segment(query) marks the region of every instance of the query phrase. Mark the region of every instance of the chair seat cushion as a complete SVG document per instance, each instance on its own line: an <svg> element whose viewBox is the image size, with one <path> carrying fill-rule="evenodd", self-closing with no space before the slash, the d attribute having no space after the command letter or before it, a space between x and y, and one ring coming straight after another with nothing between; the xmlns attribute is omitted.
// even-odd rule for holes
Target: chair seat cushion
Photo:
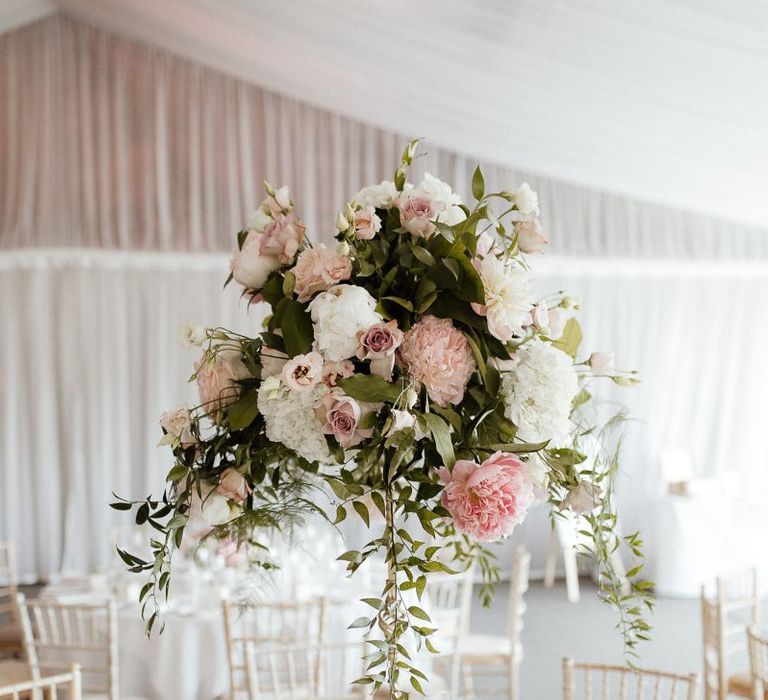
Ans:
<svg viewBox="0 0 768 700"><path fill-rule="evenodd" d="M510 639L504 636L482 635L471 634L465 636L460 640L459 647L460 653L462 658L468 661L483 662L495 661L501 658L508 658L512 653L512 644Z"/></svg>
<svg viewBox="0 0 768 700"><path fill-rule="evenodd" d="M108 693L84 693L82 696L82 700L110 700ZM142 697L136 696L130 696L122 694L120 696L120 700L148 700Z"/></svg>
<svg viewBox="0 0 768 700"><path fill-rule="evenodd" d="M31 680L30 670L26 662L13 660L0 661L0 689L4 686L9 686Z"/></svg>
<svg viewBox="0 0 768 700"><path fill-rule="evenodd" d="M728 693L736 696L743 697L752 698L753 696L752 675L748 672L742 672L731 675L728 680ZM766 693L766 697L768 700L768 690Z"/></svg>

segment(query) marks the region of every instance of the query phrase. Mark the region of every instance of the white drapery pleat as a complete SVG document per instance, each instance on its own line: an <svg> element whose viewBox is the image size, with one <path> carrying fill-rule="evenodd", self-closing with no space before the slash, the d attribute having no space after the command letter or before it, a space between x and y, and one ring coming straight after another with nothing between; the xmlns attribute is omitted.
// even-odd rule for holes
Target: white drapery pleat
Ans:
<svg viewBox="0 0 768 700"><path fill-rule="evenodd" d="M198 352L181 348L176 337L179 323L200 322L254 334L259 326L259 311L247 311L232 287L222 294L226 255L59 251L0 253L0 353L3 391L0 395L0 534L18 540L23 573L44 576L61 571L86 570L105 565L109 558L108 529L127 518L106 508L112 490L137 499L160 489L170 464L168 448L158 449L160 412L196 400L194 386L184 386ZM566 288L582 298L586 348L614 349L623 367L639 369L644 382L636 389L620 389L603 380L597 390L606 401L601 412L607 417L622 401L635 419L628 427L620 495L625 528L654 529L649 503L663 491L658 454L667 447L690 449L700 475L737 471L747 492L764 493L766 484L762 428L767 422L768 369L761 355L768 344L768 328L755 317L755 309L768 309L768 267L764 264L723 265L694 263L647 264L635 261L550 258L537 265L539 293ZM538 516L517 533L541 559L545 550L546 521Z"/></svg>
<svg viewBox="0 0 768 700"><path fill-rule="evenodd" d="M332 235L334 214L361 185L391 177L404 144L412 135L398 135L314 108L65 17L53 17L0 37L0 247L89 246L123 249L221 251L232 247L232 233L241 227L262 196L261 181L267 177L277 184L289 183L312 238L321 240ZM767 231L707 218L484 163L489 187L510 188L526 179L541 195L543 221L551 234L554 254L639 257L768 258ZM475 159L437 148L425 142L426 158L417 160L416 172L429 168L467 195ZM512 111L509 128L516 128Z"/></svg>

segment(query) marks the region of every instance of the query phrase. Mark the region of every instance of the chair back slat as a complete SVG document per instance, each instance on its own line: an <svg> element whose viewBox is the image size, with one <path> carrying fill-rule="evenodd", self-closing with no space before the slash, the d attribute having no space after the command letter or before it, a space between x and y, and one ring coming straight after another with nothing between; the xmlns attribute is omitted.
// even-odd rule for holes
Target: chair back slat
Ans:
<svg viewBox="0 0 768 700"><path fill-rule="evenodd" d="M16 598L18 591L15 551L14 543L10 540L0 540L0 626L18 623L18 614L16 604Z"/></svg>
<svg viewBox="0 0 768 700"><path fill-rule="evenodd" d="M111 700L119 700L119 676L117 650L117 614L114 602L99 604L66 604L49 601L26 601L23 595L18 595L18 602L27 657L33 680L40 680L47 674L56 673L69 668L73 661L77 661L81 668L81 686L87 692L107 694Z"/></svg>
<svg viewBox="0 0 768 700"><path fill-rule="evenodd" d="M327 613L327 602L325 598L318 597L302 602L282 602L258 604L233 604L225 600L223 606L230 680L230 687L233 693L247 690L248 682L244 641L259 647L280 647L293 644L321 644L325 638L325 628Z"/></svg>
<svg viewBox="0 0 768 700"><path fill-rule="evenodd" d="M768 638L761 636L757 631L756 627L752 626L747 632L750 667L753 685L753 697L758 698L764 698L768 689Z"/></svg>
<svg viewBox="0 0 768 700"><path fill-rule="evenodd" d="M360 700L366 697L365 690L362 686L353 685L353 681L363 675L365 647L363 643L332 643L292 645L264 646L252 640L242 639L237 642L242 648L241 653L245 661L247 700L279 699L284 700Z"/></svg>
<svg viewBox="0 0 768 700"><path fill-rule="evenodd" d="M570 659L563 659L563 700L626 700L631 697L635 700L696 700L698 691L699 681L697 674L686 675L647 669L633 669L624 666L578 663ZM617 689L617 694L612 693L613 686Z"/></svg>
<svg viewBox="0 0 768 700"><path fill-rule="evenodd" d="M30 700L40 700L44 697L48 700L82 700L81 675L80 667L76 664L71 666L69 672L15 684L10 686L0 687L0 700Z"/></svg>

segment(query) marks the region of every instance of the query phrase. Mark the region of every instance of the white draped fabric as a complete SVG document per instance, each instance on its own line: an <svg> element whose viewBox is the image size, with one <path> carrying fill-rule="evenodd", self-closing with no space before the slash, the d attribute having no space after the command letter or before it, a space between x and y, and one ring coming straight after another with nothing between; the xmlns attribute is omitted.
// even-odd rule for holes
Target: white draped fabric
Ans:
<svg viewBox="0 0 768 700"><path fill-rule="evenodd" d="M220 291L234 234L260 199L260 180L288 183L314 240L331 236L335 211L363 184L390 177L406 138L335 116L59 16L0 37L0 386L0 536L18 540L22 574L41 577L103 565L109 556L108 528L125 520L105 507L112 491L138 498L161 486L168 464L168 451L156 449L159 412L194 399L194 388L184 386L196 353L182 350L175 339L179 323L198 322L254 331L258 318L246 315L234 289ZM761 443L768 378L762 355L768 344L768 328L760 322L768 309L768 235L763 231L697 216L487 164L488 184L507 188L526 180L539 191L553 250L541 262L541 293L566 288L583 299L586 348L615 349L621 367L639 369L645 382L634 391L605 386L606 397L624 401L638 420L630 425L622 487L627 529L652 525L647 500L660 491L659 453L669 446L692 451L700 475L736 470L753 490L764 483L765 459ZM467 192L474 159L427 146L426 168ZM538 518L520 533L540 552L544 518Z"/></svg>

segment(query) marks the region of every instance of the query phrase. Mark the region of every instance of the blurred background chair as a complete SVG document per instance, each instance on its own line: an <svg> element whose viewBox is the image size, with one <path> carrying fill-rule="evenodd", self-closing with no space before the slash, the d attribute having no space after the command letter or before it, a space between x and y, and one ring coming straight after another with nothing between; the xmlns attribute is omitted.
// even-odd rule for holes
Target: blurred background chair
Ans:
<svg viewBox="0 0 768 700"><path fill-rule="evenodd" d="M28 681L9 686L0 687L0 700L42 700L43 696L47 700L82 700L80 667L74 663L69 672Z"/></svg>
<svg viewBox="0 0 768 700"><path fill-rule="evenodd" d="M566 657L563 661L563 700L577 700L581 697L585 700L655 700L697 700L699 677L695 674L684 675L655 670L635 669L625 666L578 663ZM577 683L579 676L583 681L582 685Z"/></svg>
<svg viewBox="0 0 768 700"><path fill-rule="evenodd" d="M513 560L509 586L506 634L502 636L477 634L470 633L461 637L459 643L464 680L464 689L468 698L476 698L474 674L483 669L483 676L503 674L504 684L500 690L482 686L482 698L497 694L512 700L520 700L519 669L523 654L521 635L524 624L523 618L526 608L524 597L528 584L530 553L521 546L516 549Z"/></svg>

